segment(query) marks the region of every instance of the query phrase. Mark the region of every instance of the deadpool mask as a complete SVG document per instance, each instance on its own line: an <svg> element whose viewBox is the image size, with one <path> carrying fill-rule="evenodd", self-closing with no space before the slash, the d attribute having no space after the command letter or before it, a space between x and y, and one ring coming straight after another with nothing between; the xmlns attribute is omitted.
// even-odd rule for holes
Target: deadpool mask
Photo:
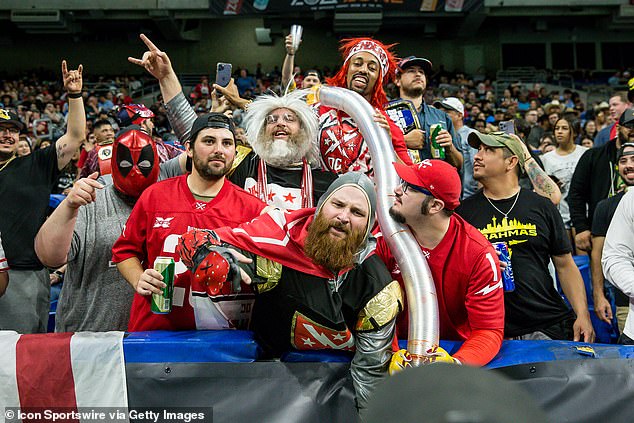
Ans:
<svg viewBox="0 0 634 423"><path fill-rule="evenodd" d="M112 158L115 162L112 166L112 175L115 188L121 192L131 197L138 198L145 189L153 183L157 181L159 173L159 159L155 144L151 137L146 133L136 127L135 129L128 129L119 134L114 142Z"/></svg>

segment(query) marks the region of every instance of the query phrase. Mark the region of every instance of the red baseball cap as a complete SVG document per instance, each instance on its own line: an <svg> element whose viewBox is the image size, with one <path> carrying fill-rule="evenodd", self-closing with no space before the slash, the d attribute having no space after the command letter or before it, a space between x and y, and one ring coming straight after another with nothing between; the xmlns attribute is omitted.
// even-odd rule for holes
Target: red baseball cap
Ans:
<svg viewBox="0 0 634 423"><path fill-rule="evenodd" d="M462 188L461 181L456 168L442 160L426 159L410 166L398 163L393 163L396 171L399 177L408 183L428 190L436 198L443 201L447 210L453 210L459 206Z"/></svg>

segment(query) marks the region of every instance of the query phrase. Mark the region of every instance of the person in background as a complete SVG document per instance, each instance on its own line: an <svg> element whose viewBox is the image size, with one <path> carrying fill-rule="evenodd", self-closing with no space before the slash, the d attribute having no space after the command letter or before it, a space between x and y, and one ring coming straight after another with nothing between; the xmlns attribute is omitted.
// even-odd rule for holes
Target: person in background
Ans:
<svg viewBox="0 0 634 423"><path fill-rule="evenodd" d="M620 117L625 110L633 106L632 105L628 98L628 93L624 91L619 91L613 93L609 100L609 124L598 132L594 140L594 145L597 147L604 145L611 140L617 137L617 123Z"/></svg>
<svg viewBox="0 0 634 423"><path fill-rule="evenodd" d="M436 140L439 145L445 149L445 160L460 170L463 164L463 157L460 147L460 139L456 134L452 119L443 111L430 106L423 100L432 68L432 63L428 59L410 56L399 61L397 69L395 83L399 89L400 99L410 101L414 106L421 128L408 133L405 139L408 149L415 150L418 161L428 158L432 158L431 149L430 127L434 124L439 124L443 127Z"/></svg>
<svg viewBox="0 0 634 423"><path fill-rule="evenodd" d="M600 201L595 210L592 222L592 239L591 264L594 306L595 312L599 318L609 324L612 324L613 312L610 303L606 297L605 291L612 291L616 306L616 317L620 333L623 333L629 308L629 298L618 288L608 289L614 285L605 286L602 262L605 240L609 226L614 216L615 212L625 193L634 183L634 143L627 142L622 145L617 155L618 167L618 172L625 185L624 189L615 195Z"/></svg>
<svg viewBox="0 0 634 423"><path fill-rule="evenodd" d="M554 134L557 145L556 149L542 155L541 159L544 165L544 169L548 175L556 177L560 183L559 187L562 194L562 198L558 205L558 209L564 222L565 227L568 232L570 239L575 240L572 231L572 225L567 198L571 180L578 162L581 157L587 149L574 143L578 132L578 121L573 121L569 119L562 118L556 121L554 129Z"/></svg>
<svg viewBox="0 0 634 423"><path fill-rule="evenodd" d="M26 136L26 135L21 134L19 140L18 144L17 155L20 157L26 156L32 153L31 145Z"/></svg>
<svg viewBox="0 0 634 423"><path fill-rule="evenodd" d="M293 47L293 40L290 34L285 37L285 45L286 53L282 68L282 79L281 83L283 88L286 90L291 91L297 88L296 82L293 76L295 50ZM300 88L305 89L312 88L312 87L321 83L321 77L318 71L313 69L305 71L304 73Z"/></svg>
<svg viewBox="0 0 634 423"><path fill-rule="evenodd" d="M69 102L69 110L67 131L51 148L35 150L31 155L17 157L19 131L25 127L16 114L8 110L0 109L0 202L4 205L0 211L0 231L4 237L4 247L7 260L10 267L9 274L12 282L0 300L0 329L13 330L23 333L45 332L48 324L50 289L50 279L49 274L37 257L34 248L34 238L45 219L48 211L50 194L59 173L71 160L84 138L86 124L82 93L82 64L75 70L68 70L66 61L62 61L62 75Z"/></svg>
<svg viewBox="0 0 634 423"><path fill-rule="evenodd" d="M589 252L592 248L591 239L591 232L592 220L596 206L600 200L613 196L621 190L624 185L616 170L617 161L616 157L619 150L623 144L634 141L634 109L626 109L620 116L617 126L617 136L604 145L587 150L579 160L571 181L568 200L572 224L575 229L575 242L577 249Z"/></svg>

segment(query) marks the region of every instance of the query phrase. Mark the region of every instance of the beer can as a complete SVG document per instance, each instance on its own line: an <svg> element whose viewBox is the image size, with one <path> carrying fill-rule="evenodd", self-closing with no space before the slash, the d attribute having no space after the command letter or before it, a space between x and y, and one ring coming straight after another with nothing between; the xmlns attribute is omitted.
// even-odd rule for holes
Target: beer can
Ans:
<svg viewBox="0 0 634 423"><path fill-rule="evenodd" d="M163 276L163 281L166 285L160 294L152 294L151 307L151 311L156 314L166 314L171 313L174 282L175 261L170 257L160 257L160 256L155 259L154 265L154 269Z"/></svg>
<svg viewBox="0 0 634 423"><path fill-rule="evenodd" d="M502 276L503 288L505 292L509 292L514 291L515 287L514 277L512 269L511 260L508 248L505 242L496 242L492 244L498 254L499 261L507 264L507 266L502 272Z"/></svg>
<svg viewBox="0 0 634 423"><path fill-rule="evenodd" d="M441 124L432 124L430 127L430 144L431 154L432 158L444 160L445 158L445 148L439 145L436 140L438 135L443 128Z"/></svg>

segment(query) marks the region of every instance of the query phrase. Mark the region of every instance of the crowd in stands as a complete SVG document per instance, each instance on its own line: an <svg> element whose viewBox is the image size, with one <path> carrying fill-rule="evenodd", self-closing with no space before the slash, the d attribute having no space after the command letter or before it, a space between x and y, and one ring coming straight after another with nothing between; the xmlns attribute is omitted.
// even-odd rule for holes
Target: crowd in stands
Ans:
<svg viewBox="0 0 634 423"><path fill-rule="evenodd" d="M0 202L20 199L19 182L29 184L29 171L14 170L24 157L35 156L38 178L55 177L49 193L67 196L41 228L28 225L38 237L20 242L36 246L30 264L20 261L13 238L20 224L2 226L0 256L0 297L5 284L6 262L12 271L39 270L35 253L49 268L47 283L59 285L67 278L77 285L92 273L106 288L69 288L61 293L57 330L132 330L253 327L276 353L288 346L288 331L260 322L283 321L287 315L328 326L334 339L357 344L353 370L360 409L373 382L366 371L369 366L387 366L368 359L377 350L389 349L393 332L406 339L408 322L394 317L405 306L392 280L401 280L400 271L388 243L374 227L376 200L371 181L375 165L362 135L350 115L320 104L306 104L306 90L320 83L354 90L375 109L374 122L390 134L398 162L394 168L404 183L394 189L395 203L389 213L395 221L409 225L431 269L439 294L441 336L466 341L453 357L438 348L430 355L439 361L484 365L498 352L503 338L595 341L581 275L572 261L572 254L591 254L594 310L599 320L611 324L618 315L620 331L624 331L628 300L621 295L616 312L609 301L616 294L601 273L601 247L617 203L602 202L622 195L634 182L634 136L633 91L621 90L587 105L579 93L569 89L549 90L541 84L510 84L496 97L496 81L485 75L474 77L433 65L428 59L411 56L398 60L387 47L371 39L348 40L342 44L342 68L314 67L304 72L295 62L296 50L287 37L284 64L266 73L259 63L255 69L236 68L228 86L214 85L205 74L194 87L182 87L166 54L143 35L148 50L141 59L128 59L148 71L145 75L82 80L82 70L63 70L63 80L44 73L6 79L0 86L0 182ZM193 276L185 283L192 301L181 293L173 316L151 313L148 298L163 287L162 277L150 267L169 241ZM302 277L321 279L325 290L311 294L322 301L334 294L358 315L330 309L310 315L312 305L293 308L270 296L277 288L301 291ZM231 294L230 288L247 291L247 276L262 302L252 320L234 309L210 312L207 299ZM264 235L272 237L293 218L293 225L306 225L306 232L279 232L302 247L307 238L322 250L282 250L257 245ZM498 256L489 242L504 241L511 251L516 291L503 292ZM201 281L198 271L218 262L225 266L224 280L213 286L215 275ZM161 91L152 104L139 104L135 93L158 81ZM346 223L311 234L321 217L341 220L339 209L347 209ZM114 311L80 307L83 300L113 297ZM328 230L345 239L358 235L351 247L320 243ZM236 265L248 259L225 252L231 244L253 259L249 276ZM386 310L379 325L369 306L379 294ZM572 309L568 308L554 288L551 261ZM374 228L379 256L363 257ZM627 71L611 76L609 85L633 84ZM31 276L9 280L3 305L12 300L11 288ZM44 331L41 321L35 328L16 328L25 332ZM408 357L404 351L395 367L405 367ZM473 273L454 271L467 261ZM0 329L13 327L0 316ZM432 142L431 134L438 123L442 127ZM626 330L621 342L632 342ZM238 226L256 217L252 225ZM276 214L283 206L289 213Z"/></svg>

